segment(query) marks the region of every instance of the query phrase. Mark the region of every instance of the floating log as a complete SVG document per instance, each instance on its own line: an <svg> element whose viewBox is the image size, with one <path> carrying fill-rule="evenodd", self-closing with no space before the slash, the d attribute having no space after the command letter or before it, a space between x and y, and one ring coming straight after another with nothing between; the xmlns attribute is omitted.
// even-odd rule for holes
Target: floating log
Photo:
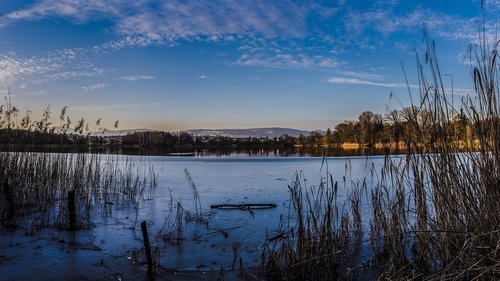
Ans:
<svg viewBox="0 0 500 281"><path fill-rule="evenodd" d="M270 203L269 204L263 203L265 204L259 203L261 204L255 203L257 204L227 204L211 205L210 207L213 209L239 209L243 210L256 209L261 209L276 208L277 206L276 204Z"/></svg>
<svg viewBox="0 0 500 281"><path fill-rule="evenodd" d="M193 156L197 155L193 152L178 152L176 153L170 153L167 155L174 156Z"/></svg>

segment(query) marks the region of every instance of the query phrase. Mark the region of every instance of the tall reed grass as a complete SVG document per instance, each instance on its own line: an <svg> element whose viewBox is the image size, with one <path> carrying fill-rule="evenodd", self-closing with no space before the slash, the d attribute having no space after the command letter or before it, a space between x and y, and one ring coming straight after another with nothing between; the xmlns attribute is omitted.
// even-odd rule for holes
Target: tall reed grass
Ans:
<svg viewBox="0 0 500 281"><path fill-rule="evenodd" d="M92 223L92 217L98 212L102 214L108 214L112 205L126 203L139 204L143 197L153 192L156 184L156 176L152 167L141 167L128 159L97 154L64 154L17 152L2 152L0 156L0 216L0 222L5 226L11 226L23 223L36 228L54 226L61 228L68 228L68 191L75 191L76 197L76 209L77 227L89 227Z"/></svg>
<svg viewBox="0 0 500 281"><path fill-rule="evenodd" d="M305 180L301 174L296 174L295 179L289 187L291 204L287 219L282 218L276 234L268 237L264 246L263 261L268 273L268 278L274 280L323 280L352 279L356 277L355 271L350 269L355 267L358 260L354 257L359 250L358 244L363 236L360 211L361 192L362 186L355 184L351 185L354 191L349 197L348 203L338 200L338 183L328 186L327 181L322 181L318 187L308 187Z"/></svg>
<svg viewBox="0 0 500 281"><path fill-rule="evenodd" d="M417 66L420 84L420 102L408 117L415 125L415 130L404 137L410 145L405 159L401 160L388 157L382 175L382 180L373 191L372 245L377 249L376 255L387 270L380 278L397 279L414 278L432 280L492 280L500 278L500 181L500 146L498 142L500 136L499 83L498 41L489 46L486 37L482 37L478 44L471 47L470 53L475 62L472 67L475 90L475 96L463 98L460 109L453 108L449 101L451 97L444 88L433 40L426 38L426 50L424 63L417 54ZM453 119L464 122L467 143L462 143L451 133L456 124ZM421 146L422 140L427 140L427 145Z"/></svg>
<svg viewBox="0 0 500 281"><path fill-rule="evenodd" d="M500 40L488 44L488 38L482 34L477 44L472 46L469 53L472 60L471 74L476 91L472 96L463 98L459 108L454 108L450 100L450 94L443 85L434 42L426 36L424 42L426 46L422 57L416 52L420 99L409 108L404 119L395 121L409 124L402 137L406 145L406 155L401 157L386 156L382 170L376 174L377 181L371 188L371 199L368 205L372 214L369 227L362 228L360 212L360 189L353 189L347 203L336 201L336 185L329 186L322 183L316 188L303 187L298 176L290 187L291 201L290 214L294 219L280 225L278 234L270 237L264 249L263 261L271 280L343 280L351 278L377 278L383 280L500 280L500 85L498 51ZM364 245L370 249L370 258L365 261L355 259L361 255L356 249L355 245ZM377 275L371 277L364 271L368 266ZM463 126L462 130L456 130L456 126ZM457 131L464 135L458 136Z"/></svg>

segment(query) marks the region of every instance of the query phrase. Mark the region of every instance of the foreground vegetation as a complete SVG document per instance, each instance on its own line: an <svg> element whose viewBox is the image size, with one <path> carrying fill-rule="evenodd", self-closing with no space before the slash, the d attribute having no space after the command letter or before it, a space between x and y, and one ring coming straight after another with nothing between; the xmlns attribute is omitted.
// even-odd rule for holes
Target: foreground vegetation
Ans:
<svg viewBox="0 0 500 281"><path fill-rule="evenodd" d="M272 279L303 280L338 280L362 278L371 273L383 280L498 280L500 275L500 178L500 89L498 51L500 40L489 46L485 36L480 44L472 46L470 54L475 63L471 69L477 96L463 99L460 111L452 107L442 83L434 43L428 37L424 62L417 53L417 65L420 84L420 102L404 110L406 123L398 133L398 137L405 142L406 157L386 157L384 168L379 172L372 170L372 178L345 184L352 190L347 203L337 201L337 184L330 181L329 175L317 188L306 187L298 177L290 187L293 220L282 223L278 235L269 237L263 259ZM364 193L368 194L364 203L372 210L372 217L363 229L360 207ZM361 255L362 244L371 251L367 258ZM367 182L374 182L373 187L368 188Z"/></svg>
<svg viewBox="0 0 500 281"><path fill-rule="evenodd" d="M112 156L103 156L99 154L63 154L16 152L0 153L0 223L6 227L24 226L26 231L30 232L45 227L53 226L64 229L70 229L83 228L91 226L93 216L97 214L106 215L110 206L114 204L139 204L144 196L154 191L155 181L155 174L152 167L139 167L127 160L121 160ZM74 212L74 222L69 222L71 215L67 212ZM74 209L68 206L70 200L74 200Z"/></svg>

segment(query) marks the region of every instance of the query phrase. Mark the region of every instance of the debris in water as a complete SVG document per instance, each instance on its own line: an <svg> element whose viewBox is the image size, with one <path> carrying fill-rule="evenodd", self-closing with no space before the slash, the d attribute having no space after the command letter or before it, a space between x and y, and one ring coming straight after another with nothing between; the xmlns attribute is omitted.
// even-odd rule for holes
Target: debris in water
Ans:
<svg viewBox="0 0 500 281"><path fill-rule="evenodd" d="M227 204L211 205L210 207L213 209L239 209L243 210L256 209L261 209L276 208L277 206L276 204L270 203L269 204L265 203L260 203L262 204Z"/></svg>

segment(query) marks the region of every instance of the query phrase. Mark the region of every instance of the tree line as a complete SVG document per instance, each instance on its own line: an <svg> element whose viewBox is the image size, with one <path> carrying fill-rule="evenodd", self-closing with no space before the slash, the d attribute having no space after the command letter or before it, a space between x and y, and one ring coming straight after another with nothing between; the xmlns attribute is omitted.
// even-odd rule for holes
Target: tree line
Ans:
<svg viewBox="0 0 500 281"><path fill-rule="evenodd" d="M0 144L69 145L76 145L80 146L92 144L104 145L154 147L184 149L230 147L247 148L280 148L303 147L339 147L346 143L353 143L369 147L378 144L393 144L407 141L417 136L423 145L431 144L437 141L437 137L444 137L459 141L476 138L481 134L481 125L477 122L469 122L463 113L455 112L444 118L452 126L447 126L446 135L437 135L433 132L438 130L433 113L424 109L415 107L409 107L398 110L392 110L383 115L369 111L362 112L356 120L346 120L336 125L333 130L311 132L307 135L291 136L286 134L276 138L260 137L233 138L228 136L203 136L191 135L185 132L176 133L159 131L134 132L123 136L106 136L107 129L101 126L101 119L96 120L95 125L91 125L82 118L74 123L66 114L67 106L62 109L58 119L59 126L53 124L51 118L50 107L44 110L41 120L33 121L29 111L18 123L19 111L14 107L9 105L0 107ZM117 120L114 128L118 127Z"/></svg>
<svg viewBox="0 0 500 281"><path fill-rule="evenodd" d="M313 131L306 135L301 134L297 137L286 135L274 138L262 137L233 138L226 136L192 136L186 133L152 132L138 132L122 137L122 144L127 145L152 146L163 146L172 147L186 144L195 147L229 147L227 146L273 148L277 147L286 148L297 146L304 147L319 147L340 146L346 143L353 143L368 147L378 144L387 144L406 143L417 136L422 145L428 145L437 141L437 135L432 132L438 130L431 112L421 108L413 107L409 107L399 110L392 110L383 115L369 111L362 112L356 120L346 120L336 125L333 131L328 128L325 132ZM477 137L477 129L471 127L471 122L465 118L463 113L456 112L446 118L452 129L445 132L448 138L459 141L464 141L468 138Z"/></svg>
<svg viewBox="0 0 500 281"><path fill-rule="evenodd" d="M465 141L472 138L477 138L477 124L472 124L465 116L462 112L454 112L442 117L443 123L435 122L436 118L435 113L425 109L413 106L404 108L400 110L392 110L388 112L384 116L369 111L365 111L360 114L357 120L353 121L344 121L336 126L333 132L327 131L325 135L325 142L332 144L355 143L367 146L372 146L377 143L382 144L398 143L402 142L406 144L412 139L418 138L422 145L431 145L439 140L436 138L445 138L455 141ZM452 128L443 131L442 128ZM443 133L436 134L438 131Z"/></svg>

